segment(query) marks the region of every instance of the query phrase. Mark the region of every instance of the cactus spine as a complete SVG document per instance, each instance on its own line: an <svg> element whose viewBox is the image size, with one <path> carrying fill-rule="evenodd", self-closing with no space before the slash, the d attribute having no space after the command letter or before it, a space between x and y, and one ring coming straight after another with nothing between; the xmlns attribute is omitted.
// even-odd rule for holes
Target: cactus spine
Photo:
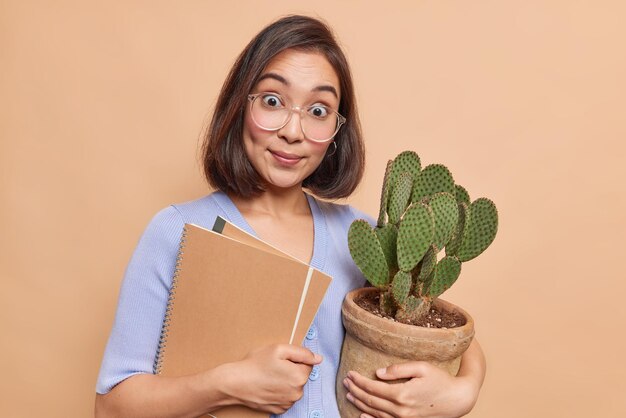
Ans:
<svg viewBox="0 0 626 418"><path fill-rule="evenodd" d="M388 162L385 172L377 225L373 228L364 220L355 220L351 226L348 235L349 248L353 259L368 281L380 290L380 310L402 322L413 323L429 311L433 300L449 288L457 279L461 270L461 264L478 256L491 244L497 232L498 216L495 204L487 198L480 198L472 202L466 189L455 183L449 170L441 164L429 165L422 169L419 156L413 151L404 151ZM445 257L437 256L445 247Z"/></svg>

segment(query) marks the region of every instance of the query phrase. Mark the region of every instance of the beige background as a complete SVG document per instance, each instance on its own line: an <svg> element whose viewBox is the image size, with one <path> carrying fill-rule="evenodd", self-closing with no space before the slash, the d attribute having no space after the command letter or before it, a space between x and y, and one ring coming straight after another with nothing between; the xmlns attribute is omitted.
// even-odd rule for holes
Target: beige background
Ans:
<svg viewBox="0 0 626 418"><path fill-rule="evenodd" d="M415 149L426 163L445 163L474 198L487 195L498 204L501 228L494 244L479 258L464 265L461 280L445 297L473 313L488 361L488 376L472 417L626 417L625 309L626 278L624 264L626 152L624 147L626 98L625 8L620 1L389 1L384 5L354 1L272 2L146 1L118 2L0 1L0 325L0 417L82 417L91 415L98 368L114 314L121 277L140 234L150 218L167 204L194 199L207 193L197 162L198 137L229 67L250 38L269 22L286 13L304 13L325 18L336 31L353 68L368 152L367 176L350 203L374 215L385 161L405 149Z"/></svg>

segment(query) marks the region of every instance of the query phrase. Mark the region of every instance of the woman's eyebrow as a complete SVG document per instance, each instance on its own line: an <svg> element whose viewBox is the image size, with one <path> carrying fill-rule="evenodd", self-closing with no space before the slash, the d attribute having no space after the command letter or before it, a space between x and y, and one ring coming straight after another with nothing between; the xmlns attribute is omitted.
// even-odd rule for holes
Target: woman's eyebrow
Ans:
<svg viewBox="0 0 626 418"><path fill-rule="evenodd" d="M336 90L333 86L329 85L320 85L312 89L312 91L326 91L331 92L338 100L338 95Z"/></svg>
<svg viewBox="0 0 626 418"><path fill-rule="evenodd" d="M270 78L278 81L284 84L289 87L290 83L283 77L275 73L269 72L260 76L256 83L258 83L265 79Z"/></svg>
<svg viewBox="0 0 626 418"><path fill-rule="evenodd" d="M290 84L285 78L280 75L275 73L270 72L260 76L256 83L258 83L265 79L270 78L278 81L284 84L289 88ZM317 91L326 91L331 92L338 99L338 95L336 89L331 85L319 85L311 90L312 92Z"/></svg>

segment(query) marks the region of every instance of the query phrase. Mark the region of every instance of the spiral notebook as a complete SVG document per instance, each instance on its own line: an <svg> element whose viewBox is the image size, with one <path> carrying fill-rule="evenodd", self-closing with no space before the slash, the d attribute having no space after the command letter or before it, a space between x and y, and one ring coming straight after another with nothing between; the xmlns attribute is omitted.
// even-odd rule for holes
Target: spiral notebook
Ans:
<svg viewBox="0 0 626 418"><path fill-rule="evenodd" d="M181 239L175 272L154 367L154 373L166 376L180 376L194 373L243 358L250 350L269 344L280 343L301 344L311 324L331 280L329 276L282 252L219 217L213 231L191 224L185 224ZM269 414L239 406L231 406L210 413L217 418L269 417Z"/></svg>

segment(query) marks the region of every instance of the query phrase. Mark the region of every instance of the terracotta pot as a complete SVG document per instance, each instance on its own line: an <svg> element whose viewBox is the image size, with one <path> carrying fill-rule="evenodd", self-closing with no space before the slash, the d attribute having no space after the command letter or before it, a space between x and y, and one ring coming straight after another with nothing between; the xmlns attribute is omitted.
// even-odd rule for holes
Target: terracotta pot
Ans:
<svg viewBox="0 0 626 418"><path fill-rule="evenodd" d="M365 293L378 291L371 287L357 289L347 294L342 306L342 317L346 331L337 378L336 388L338 405L342 418L358 418L361 412L346 399L346 390L342 382L348 371L353 370L372 379L377 379L375 372L378 368L414 360L422 360L427 361L447 371L452 375L456 375L460 365L461 356L470 344L474 334L474 322L470 315L459 307L437 298L433 304L449 311L457 311L466 318L466 325L450 329L429 328L404 324L377 316L356 305L354 299Z"/></svg>

